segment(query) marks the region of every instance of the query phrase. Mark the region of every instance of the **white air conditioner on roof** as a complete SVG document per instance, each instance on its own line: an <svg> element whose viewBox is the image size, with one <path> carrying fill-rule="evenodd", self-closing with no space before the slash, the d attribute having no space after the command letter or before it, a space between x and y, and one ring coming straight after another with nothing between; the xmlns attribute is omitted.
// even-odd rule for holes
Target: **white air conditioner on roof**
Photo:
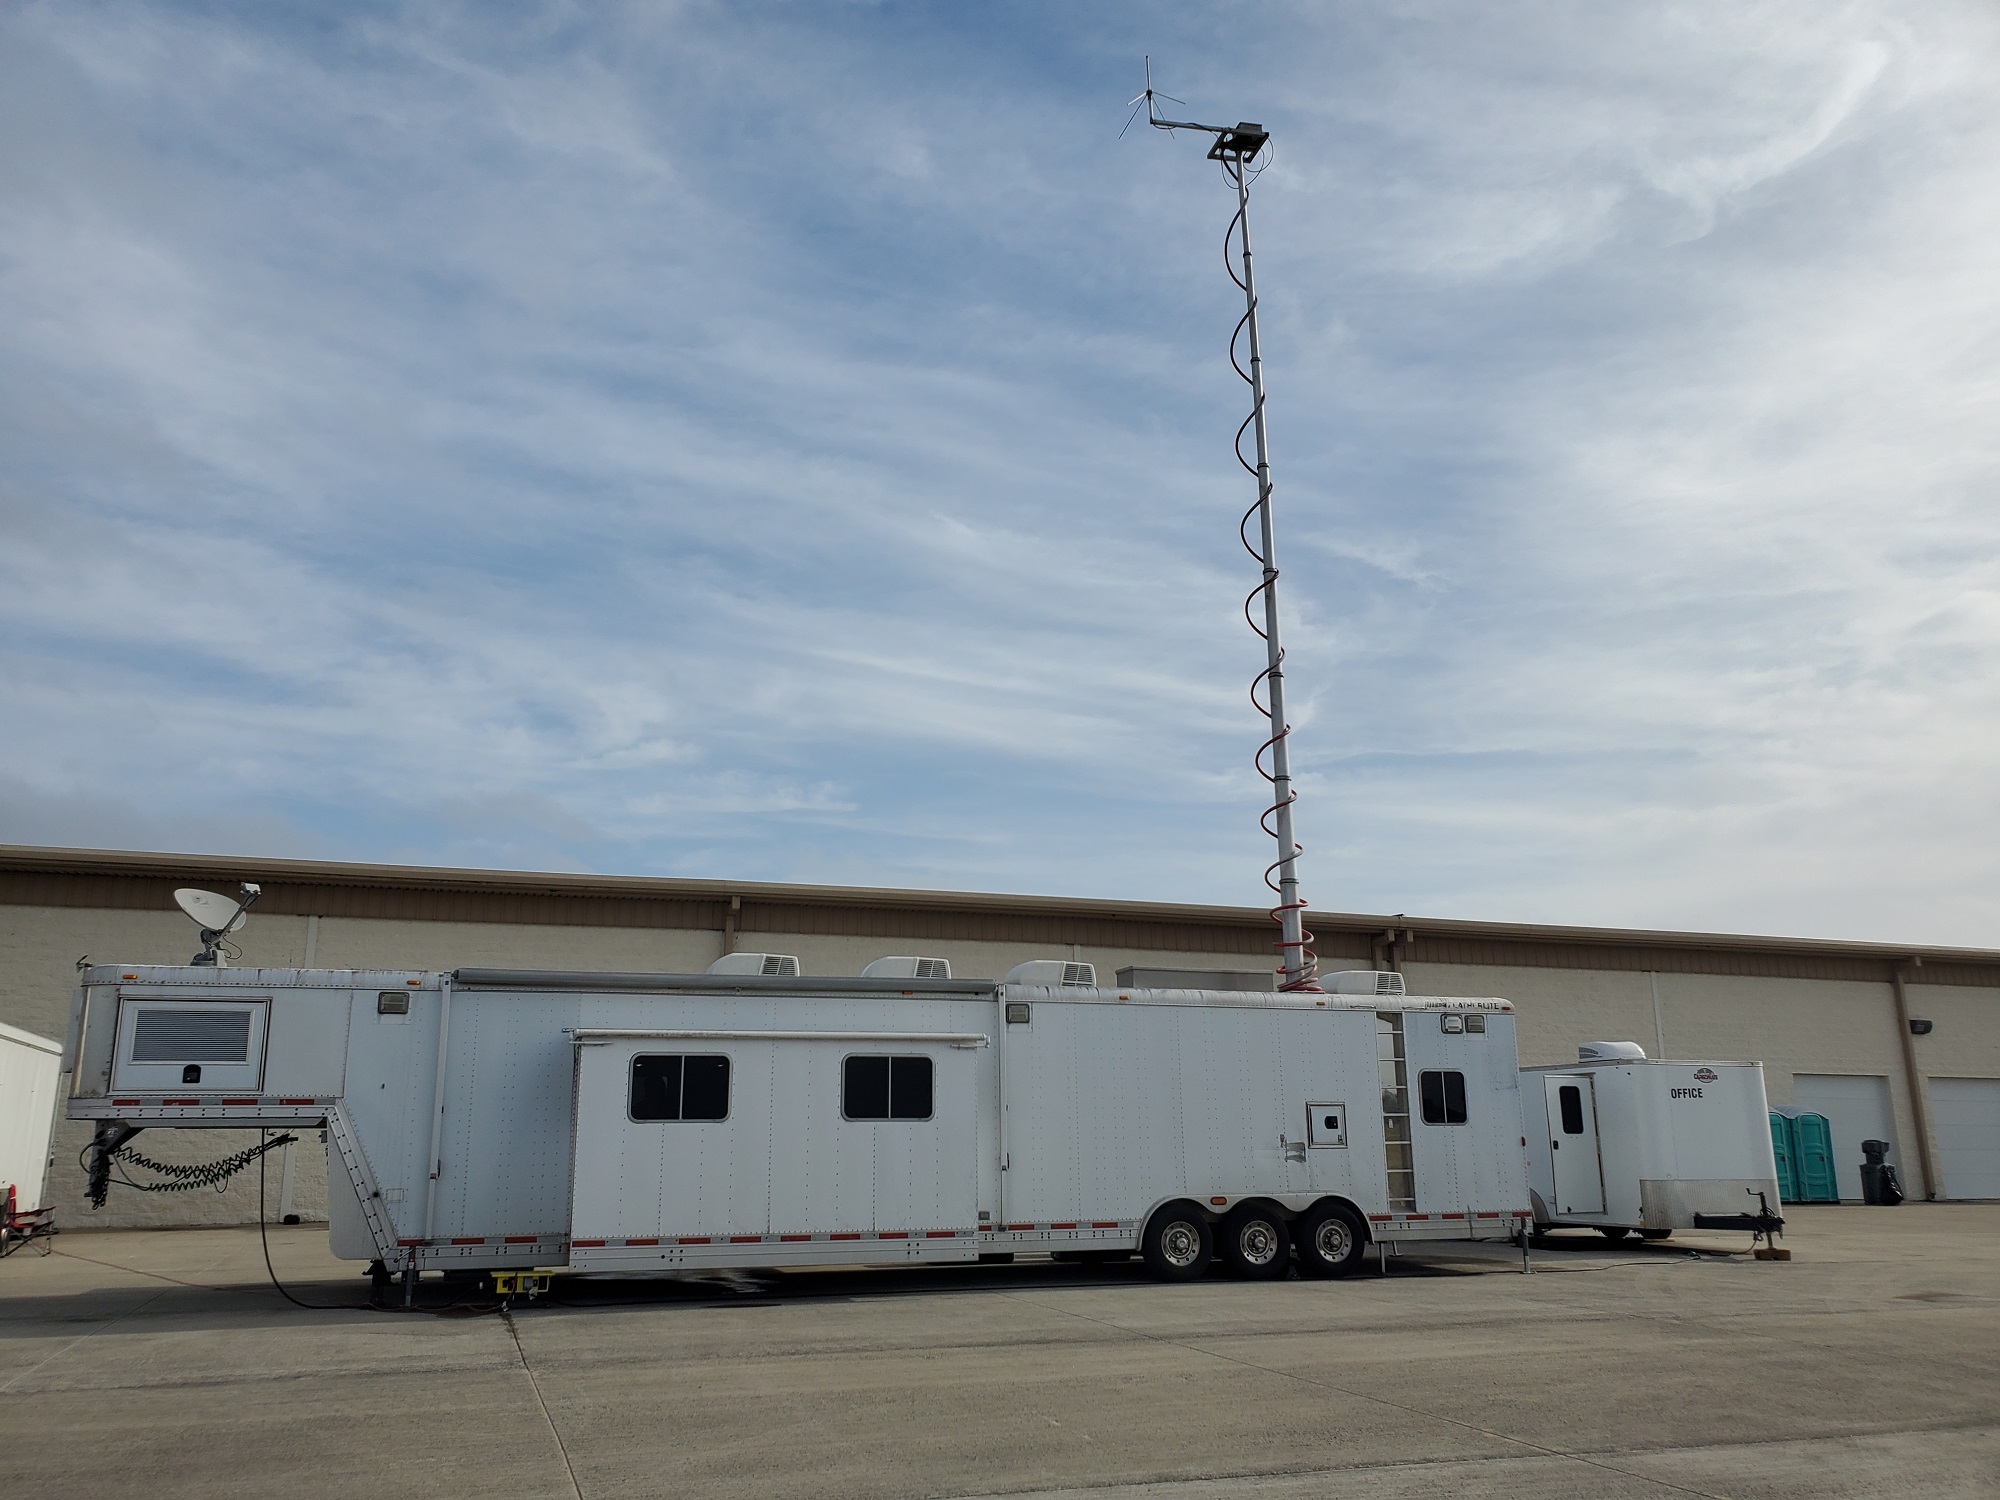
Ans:
<svg viewBox="0 0 2000 1500"><path fill-rule="evenodd" d="M1005 977L1004 983L1058 987L1094 987L1096 982L1094 965L1086 962L1051 959L1039 959L1022 963L1009 970Z"/></svg>
<svg viewBox="0 0 2000 1500"><path fill-rule="evenodd" d="M1368 995L1401 996L1406 993L1404 979L1400 973L1390 971L1350 970L1321 976L1322 988L1331 993L1349 995Z"/></svg>
<svg viewBox="0 0 2000 1500"><path fill-rule="evenodd" d="M861 977L893 979L948 979L952 977L949 961L941 958L916 956L889 956L873 960L861 970Z"/></svg>
<svg viewBox="0 0 2000 1500"><path fill-rule="evenodd" d="M713 975L758 975L772 977L799 977L801 970L797 956L749 952L737 952L724 955L709 966L706 972Z"/></svg>

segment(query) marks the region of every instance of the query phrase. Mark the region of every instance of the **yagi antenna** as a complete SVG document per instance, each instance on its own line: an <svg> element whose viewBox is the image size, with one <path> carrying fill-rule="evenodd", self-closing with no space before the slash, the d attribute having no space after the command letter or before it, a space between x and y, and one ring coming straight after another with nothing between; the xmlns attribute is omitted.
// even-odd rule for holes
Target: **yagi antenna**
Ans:
<svg viewBox="0 0 2000 1500"><path fill-rule="evenodd" d="M225 939L246 924L248 909L261 897L261 886L250 883L242 883L240 900L233 901L228 897L197 888L183 888L175 890L174 899L184 912L199 925L203 951L190 960L191 965L225 967Z"/></svg>
<svg viewBox="0 0 2000 1500"><path fill-rule="evenodd" d="M1250 699L1268 722L1270 734L1257 751L1254 764L1271 787L1272 801L1260 817L1260 827L1276 841L1278 857L1264 871L1265 884L1279 897L1270 914L1280 927L1278 989L1286 991L1317 991L1317 958L1302 920L1307 901L1299 893L1297 858L1304 850L1294 839L1292 807L1297 797L1289 766L1289 724L1285 712L1271 473L1259 325L1248 216L1249 184L1261 169L1251 165L1268 147L1270 136L1260 123L1244 122L1226 127L1166 118L1157 101L1185 102L1155 91L1146 58L1146 89L1132 100L1127 129L1143 104L1150 126L1170 132L1188 129L1214 137L1207 158L1218 162L1237 193L1238 208L1224 236L1225 268L1245 296L1246 310L1231 336L1228 355L1237 373L1251 387L1252 411L1237 430L1234 447L1239 461L1256 481L1257 498L1239 521L1239 539L1261 568L1261 581L1244 600L1245 619L1266 644L1266 668L1251 681ZM1245 431L1254 433L1255 463L1245 457L1241 445ZM1247 334L1248 371L1237 357L1237 342ZM1240 239L1241 275L1230 262L1232 242ZM1258 540L1253 543L1248 528L1253 517L1258 521ZM1252 610L1262 596L1262 625Z"/></svg>

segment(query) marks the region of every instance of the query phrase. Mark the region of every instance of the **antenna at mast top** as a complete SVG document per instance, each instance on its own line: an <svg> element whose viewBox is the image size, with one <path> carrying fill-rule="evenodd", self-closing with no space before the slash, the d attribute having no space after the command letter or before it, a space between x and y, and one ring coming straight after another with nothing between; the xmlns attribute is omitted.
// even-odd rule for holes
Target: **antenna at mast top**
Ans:
<svg viewBox="0 0 2000 1500"><path fill-rule="evenodd" d="M1267 645L1266 667L1251 683L1251 701L1269 722L1270 734L1256 752L1257 771L1271 784L1272 801L1260 818L1260 827L1276 841L1278 857L1264 871L1265 882L1279 898L1270 915L1280 928L1278 988L1287 991L1318 991L1317 958L1303 924L1304 899L1298 890L1297 857L1303 850L1293 836L1292 806L1297 796L1289 766L1290 723L1286 719L1270 456L1266 418L1266 399L1248 215L1250 182L1259 174L1251 162L1268 147L1271 134L1256 122L1220 126L1167 118L1158 109L1158 99L1184 104L1153 89L1147 57L1145 91L1132 100L1127 129L1143 103L1151 126L1167 131L1192 130L1214 136L1207 158L1219 162L1238 197L1238 207L1224 238L1225 267L1245 296L1246 310L1230 340L1230 362L1252 390L1252 410L1236 432L1236 457L1257 482L1257 498L1239 521L1239 539L1261 568L1261 580L1243 601L1246 620ZM1242 452L1244 433L1254 432L1255 463ZM1248 368L1237 356L1237 340L1247 335ZM1231 249L1240 247L1241 275L1230 261ZM1257 522L1257 538L1251 538L1251 521Z"/></svg>

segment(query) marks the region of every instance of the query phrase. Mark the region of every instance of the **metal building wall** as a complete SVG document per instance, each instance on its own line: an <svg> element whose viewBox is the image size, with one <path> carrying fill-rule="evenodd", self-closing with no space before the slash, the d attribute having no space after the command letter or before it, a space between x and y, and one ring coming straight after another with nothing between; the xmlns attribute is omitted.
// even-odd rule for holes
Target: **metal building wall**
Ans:
<svg viewBox="0 0 2000 1500"><path fill-rule="evenodd" d="M697 972L729 948L798 953L807 973L855 974L867 960L894 952L946 956L960 977L996 977L1029 956L1087 959L1108 979L1122 965L1243 970L1271 964L1270 923L1259 910L1041 898L385 867L0 847L0 1021L58 1037L65 1031L76 960L85 953L102 962L185 962L197 946L193 926L171 905L173 887L258 879L267 892L241 938L244 963L449 969L463 966ZM1506 997L1518 1006L1523 1062L1565 1062L1581 1039L1635 1039L1653 1053L1764 1061L1773 1103L1789 1102L1793 1074L1858 1074L1887 1078L1910 1187L1922 1194L1929 1182L1909 1076L2000 1077L2000 954L1676 933L1638 933L1322 913L1313 917L1325 968L1400 967L1415 990ZM88 1134L65 1123L58 1130L51 1196L68 1225L250 1222L257 1210L254 1172L223 1191L155 1197L115 1188L111 1209L93 1215L81 1205L76 1157ZM162 1159L206 1159L241 1147L233 1132L142 1135L140 1146ZM324 1164L315 1141L301 1144L294 1205L312 1217L324 1214ZM1932 1020L1936 1030L1905 1045L1892 976L1901 972L1910 1014ZM275 1157L268 1187L274 1216L278 1189Z"/></svg>

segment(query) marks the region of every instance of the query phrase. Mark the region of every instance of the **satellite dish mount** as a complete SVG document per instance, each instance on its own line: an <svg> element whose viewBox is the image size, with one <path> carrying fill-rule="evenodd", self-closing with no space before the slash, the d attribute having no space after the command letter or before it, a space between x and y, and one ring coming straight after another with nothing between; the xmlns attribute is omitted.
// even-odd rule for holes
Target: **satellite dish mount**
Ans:
<svg viewBox="0 0 2000 1500"><path fill-rule="evenodd" d="M234 902L228 897L196 888L183 888L175 891L175 901L186 914L199 925L203 950L190 960L191 965L221 967L227 966L225 938L245 925L249 908L261 897L261 886L245 882L240 887L240 898Z"/></svg>

